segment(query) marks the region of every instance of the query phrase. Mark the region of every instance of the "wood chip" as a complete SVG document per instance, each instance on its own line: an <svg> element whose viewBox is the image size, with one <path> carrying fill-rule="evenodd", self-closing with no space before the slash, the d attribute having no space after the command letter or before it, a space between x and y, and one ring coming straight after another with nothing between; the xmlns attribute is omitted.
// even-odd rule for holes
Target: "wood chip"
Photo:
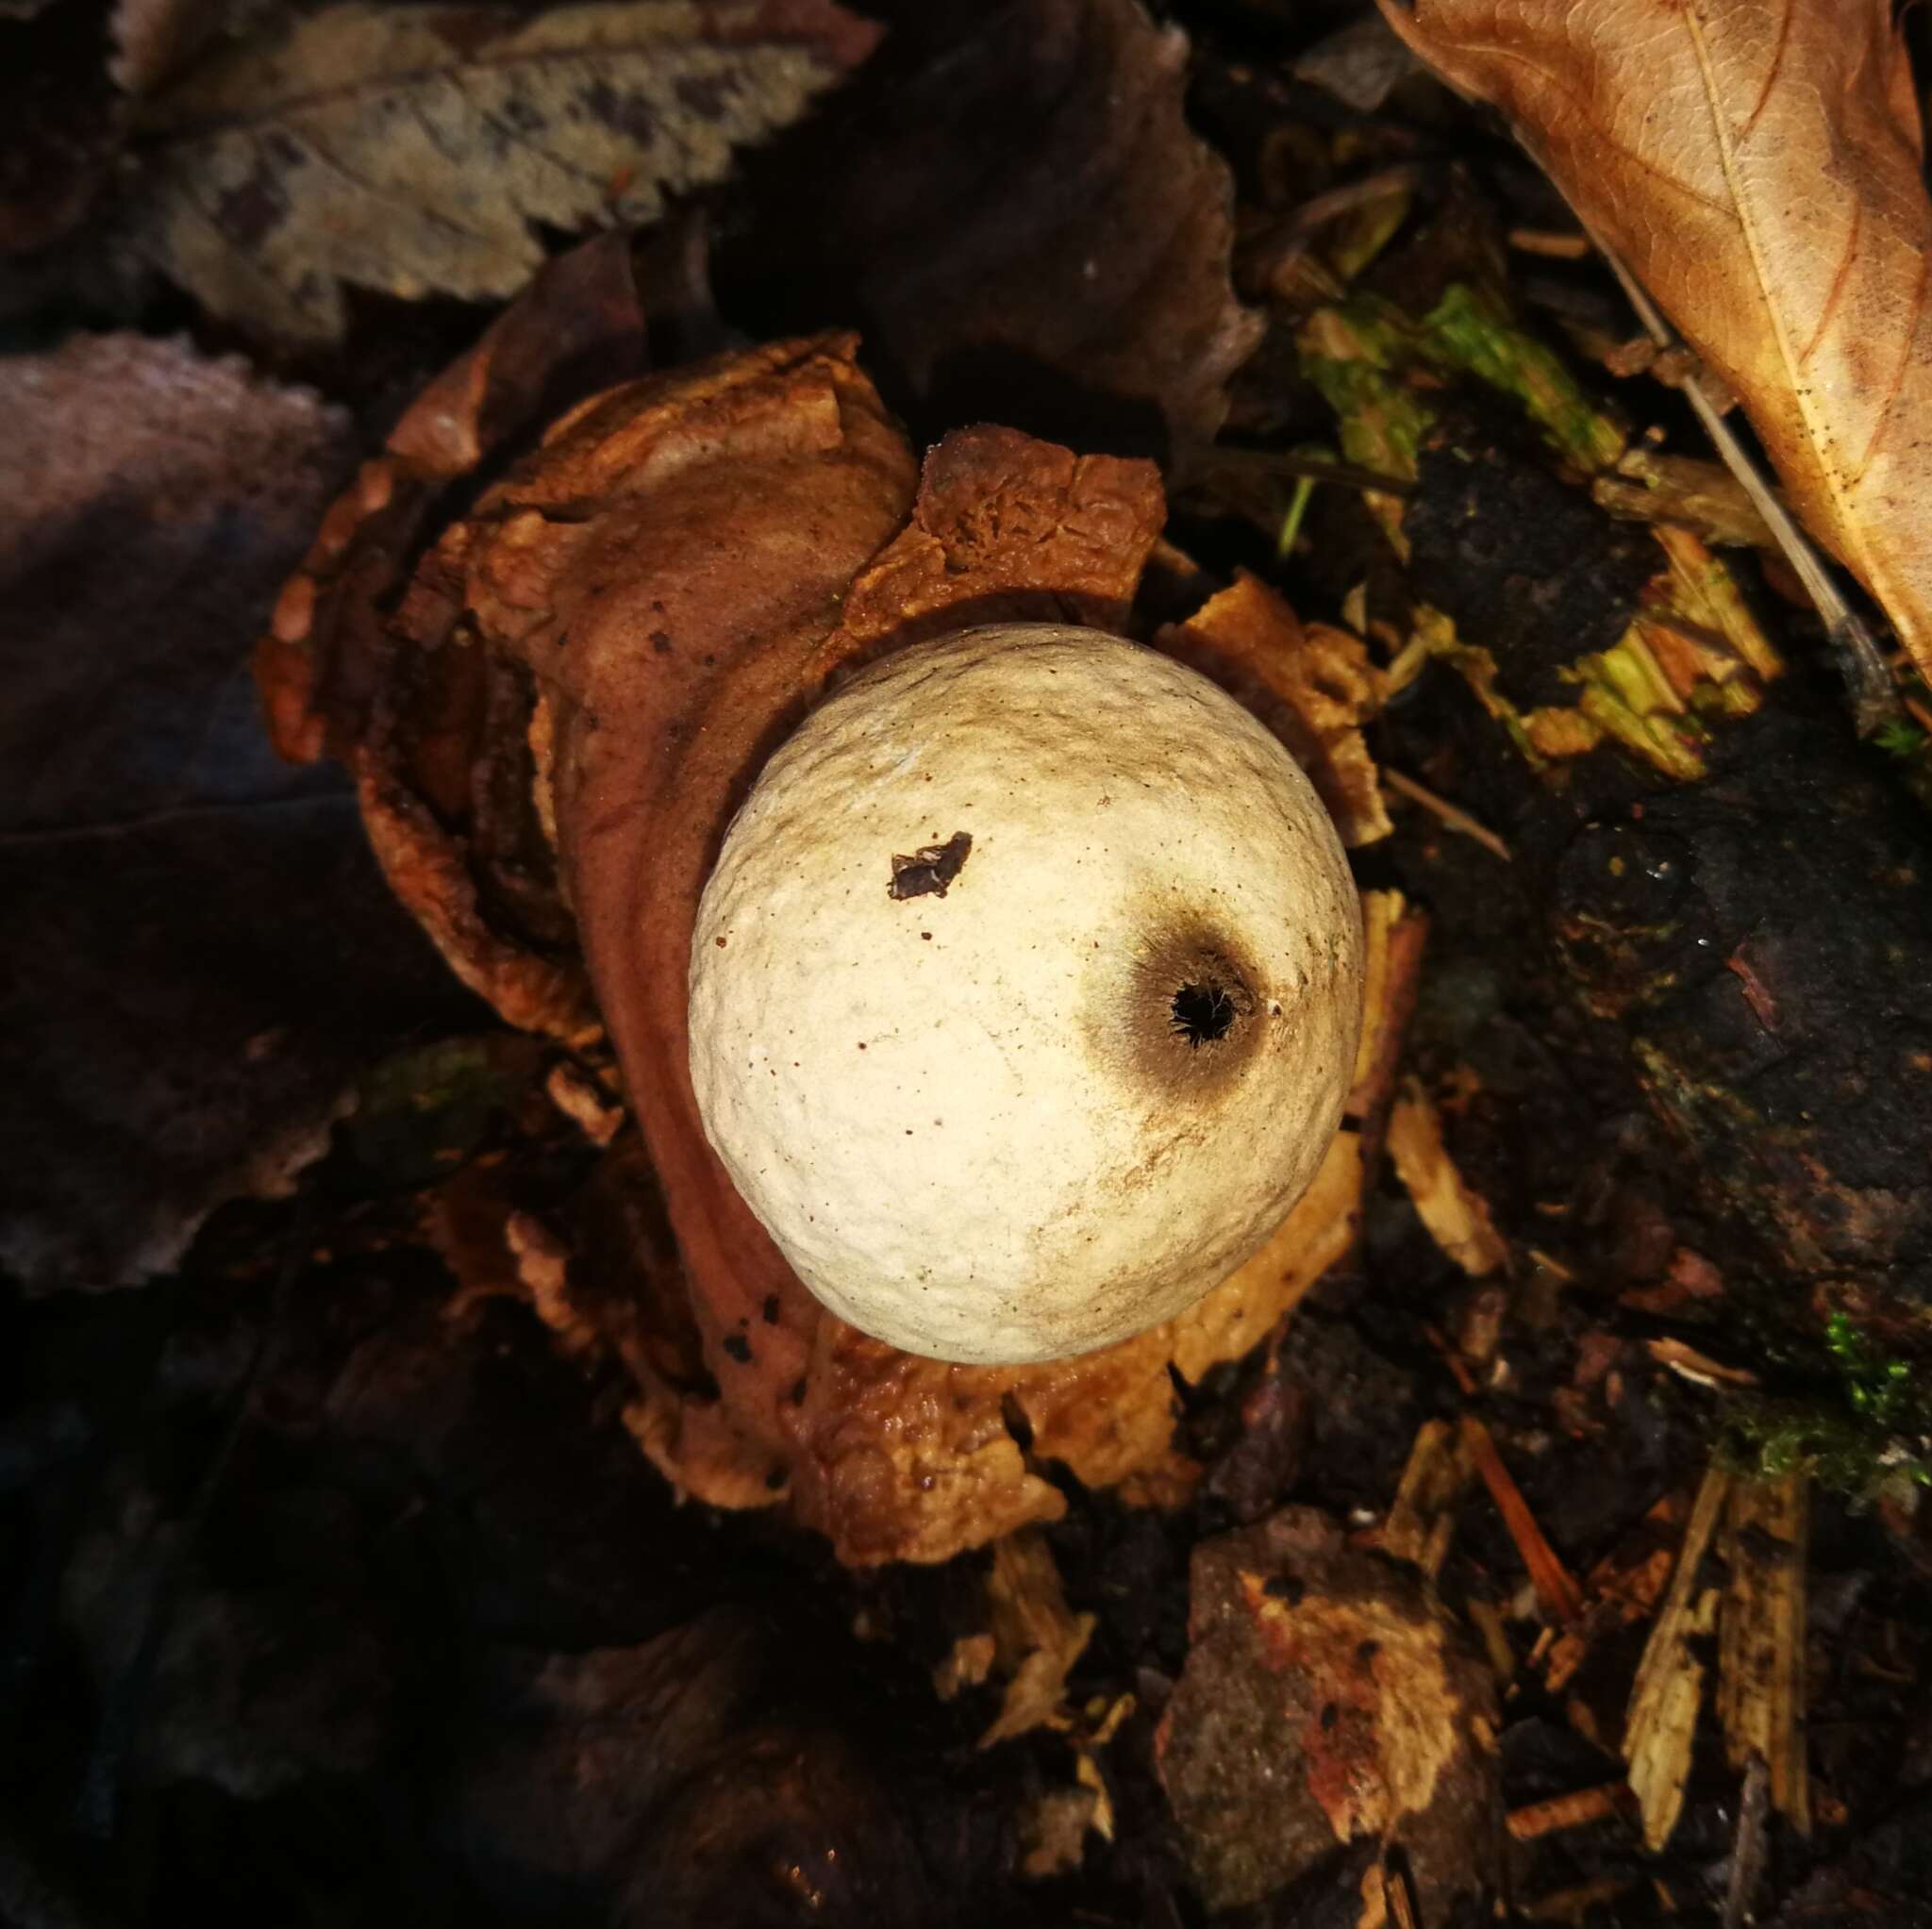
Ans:
<svg viewBox="0 0 1932 1929"><path fill-rule="evenodd" d="M1803 1835L1810 1831L1807 1747L1805 1731L1808 1481L1795 1472L1773 1482L1739 1482L1732 1489L1718 1544L1728 1576L1722 1605L1717 1710L1732 1765L1743 1771L1761 1758L1768 1769L1771 1804Z"/></svg>
<svg viewBox="0 0 1932 1929"><path fill-rule="evenodd" d="M1557 1634L1540 1656L1546 1691L1557 1695L1578 1672L1595 1642L1602 1637L1649 1618L1662 1597L1673 1571L1679 1529L1691 1511L1688 1492L1674 1492L1659 1499L1647 1512L1641 1523L1591 1571L1586 1582L1587 1609L1583 1622Z"/></svg>
<svg viewBox="0 0 1932 1929"><path fill-rule="evenodd" d="M1616 1782L1600 1785L1510 1810L1506 1820L1510 1836L1518 1841L1529 1841L1546 1835L1584 1825L1616 1815L1631 1800L1627 1783Z"/></svg>
<svg viewBox="0 0 1932 1929"><path fill-rule="evenodd" d="M1623 1750L1641 1815L1645 1846L1655 1854L1668 1842L1681 1813L1707 1671L1697 1646L1717 1628L1720 1589L1703 1577L1702 1568L1730 1489L1730 1477L1714 1469L1707 1472L1688 1522L1669 1591L1639 1666L1626 1718Z"/></svg>
<svg viewBox="0 0 1932 1929"><path fill-rule="evenodd" d="M1486 1425L1473 1415L1462 1416L1461 1440L1465 1455L1483 1479L1523 1558L1544 1613L1554 1621L1567 1623L1577 1619L1584 1609L1581 1590L1543 1535L1519 1488L1504 1465Z"/></svg>
<svg viewBox="0 0 1932 1929"><path fill-rule="evenodd" d="M1428 1420L1418 1429L1394 1499L1379 1533L1379 1542L1385 1554L1412 1563L1432 1578L1440 1572L1453 1534L1456 1508L1471 1472L1457 1431L1446 1420Z"/></svg>
<svg viewBox="0 0 1932 1929"><path fill-rule="evenodd" d="M1507 1264L1508 1246L1498 1233L1486 1202L1464 1182L1445 1149L1439 1112L1418 1081L1410 1079L1391 1111L1387 1140L1398 1175L1410 1194L1425 1228L1444 1253L1472 1276L1482 1276Z"/></svg>

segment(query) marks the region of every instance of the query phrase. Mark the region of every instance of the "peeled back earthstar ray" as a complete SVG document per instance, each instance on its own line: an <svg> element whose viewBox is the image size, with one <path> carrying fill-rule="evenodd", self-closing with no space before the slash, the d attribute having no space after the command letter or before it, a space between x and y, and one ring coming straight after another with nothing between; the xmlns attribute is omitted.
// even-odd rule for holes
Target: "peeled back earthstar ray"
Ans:
<svg viewBox="0 0 1932 1929"><path fill-rule="evenodd" d="M803 1372L806 1349L795 1330L758 1318L768 1296L785 1286L784 1264L696 1131L686 1049L685 992L690 934L718 826L773 731L796 719L816 686L811 673L852 580L904 523L917 475L911 456L841 339L749 353L677 380L655 379L663 400L640 407L636 384L588 402L551 429L539 460L505 480L457 532L448 563L461 571L477 624L530 666L553 716L549 767L560 862L592 984L669 1203L686 1270L700 1284L700 1323L717 1347L753 1320L788 1368Z"/></svg>
<svg viewBox="0 0 1932 1929"><path fill-rule="evenodd" d="M1100 1351L1033 1366L949 1366L890 1346L826 1314L792 1272L705 1139L689 1074L686 979L701 890L757 773L841 678L893 652L974 624L1044 621L1124 632L1165 512L1153 464L1073 452L1001 427L957 429L917 460L857 366L850 336L772 345L621 384L580 405L492 484L411 546L395 520L408 469L385 507L354 491L330 517L257 660L265 698L291 754L344 757L390 881L465 978L507 1016L597 1060L599 1019L614 1045L639 1133L618 1133L584 1190L551 1222L564 1235L532 1305L577 1345L599 1335L639 1388L624 1417L645 1452L681 1491L723 1506L783 1505L850 1564L941 1560L1067 1507L1048 1467L1141 1504L1178 1503L1201 1472L1177 1443L1174 1382L1251 1352L1357 1236L1364 1162L1389 1081L1361 1083L1307 1192L1257 1253L1183 1315ZM1281 729L1301 713L1295 746L1351 844L1386 830L1356 725L1374 706L1366 657L1350 673L1359 697L1307 714L1312 639L1273 593L1250 581L1158 638ZM543 345L565 341L535 291L408 412L391 443L455 412L490 460L535 424L524 406L560 379ZM617 302L583 309L603 362L636 349ZM1381 997L1375 1035L1399 1027L1400 997Z"/></svg>
<svg viewBox="0 0 1932 1929"><path fill-rule="evenodd" d="M969 1364L1023 1364L1092 1352L1174 1317L1221 1283L1282 1221L1327 1152L1352 1076L1360 1019L1361 945L1358 903L1339 839L1308 780L1264 724L1204 676L1151 650L1087 627L1039 624L980 626L896 652L837 692L774 756L730 830L700 906L691 960L691 1072L707 1134L800 1278L841 1318L906 1352Z"/></svg>

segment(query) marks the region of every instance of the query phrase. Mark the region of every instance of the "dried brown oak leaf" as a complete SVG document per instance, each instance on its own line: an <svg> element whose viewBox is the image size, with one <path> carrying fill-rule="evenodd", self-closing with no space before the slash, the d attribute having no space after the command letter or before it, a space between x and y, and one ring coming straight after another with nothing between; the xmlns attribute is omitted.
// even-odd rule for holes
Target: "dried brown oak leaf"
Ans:
<svg viewBox="0 0 1932 1929"><path fill-rule="evenodd" d="M52 355L1 358L0 672L8 696L0 720L0 1264L36 1284L127 1285L173 1266L211 1207L237 1193L275 1189L325 1139L326 1125L369 1058L413 1027L460 1009L432 955L396 907L369 857L353 801L330 773L288 771L263 742L246 661L253 636L352 455L345 418L312 395L258 379L239 360L208 360L182 343L115 336L75 339Z"/></svg>
<svg viewBox="0 0 1932 1929"><path fill-rule="evenodd" d="M1447 1921L1492 1884L1499 1834L1494 1681L1409 1568L1351 1546L1342 1533L1314 1509L1288 1508L1255 1527L1201 1543L1191 1558L1189 1658L1157 1731L1157 1762L1205 1900L1212 1909L1245 1906L1331 1859L1337 1850L1367 1838L1404 1857L1422 1921Z"/></svg>
<svg viewBox="0 0 1932 1929"><path fill-rule="evenodd" d="M827 0L625 0L528 12L481 7L331 7L205 61L140 109L138 221L145 248L216 315L275 339L329 341L345 326L344 282L410 299L440 292L478 301L513 294L543 258L537 226L567 230L654 218L669 196L723 177L735 151L796 120L824 90L870 53L879 31Z"/></svg>
<svg viewBox="0 0 1932 1929"><path fill-rule="evenodd" d="M936 1560L1065 1508L1030 1456L1150 1501L1178 1496L1199 1471L1175 1451L1174 1382L1250 1349L1352 1240L1361 1188L1361 1138L1344 1129L1309 1193L1262 1253L1187 1316L1117 1348L1044 1367L974 1370L905 1355L826 1315L794 1277L704 1139L688 1070L686 977L695 910L720 836L765 755L843 672L908 640L976 622L1059 618L1122 628L1164 509L1150 464L1087 457L997 427L955 432L919 466L855 361L849 336L781 343L618 386L583 403L433 544L391 619L358 615L348 592L331 602L314 571L349 584L372 514L356 492L338 508L344 524L291 587L258 663L280 740L303 755L330 744L357 769L370 833L396 888L464 976L515 1021L580 1043L607 1025L641 1134L611 1144L575 1251L537 1252L520 1221L521 1264L539 1264L538 1309L575 1347L598 1331L639 1385L629 1422L648 1455L686 1491L725 1506L788 1504L848 1561ZM425 409L432 422L487 418L491 371L474 367L437 387L468 402ZM379 540L372 580L387 600L394 571Z"/></svg>
<svg viewBox="0 0 1932 1929"><path fill-rule="evenodd" d="M1921 669L1932 671L1932 554L1921 525L1932 477L1932 208L1922 176L1922 131L1907 51L1886 0L1582 0L1561 7L1524 0L1381 0L1393 27L1454 86L1499 106L1555 182L1740 400L1807 524L1880 601Z"/></svg>

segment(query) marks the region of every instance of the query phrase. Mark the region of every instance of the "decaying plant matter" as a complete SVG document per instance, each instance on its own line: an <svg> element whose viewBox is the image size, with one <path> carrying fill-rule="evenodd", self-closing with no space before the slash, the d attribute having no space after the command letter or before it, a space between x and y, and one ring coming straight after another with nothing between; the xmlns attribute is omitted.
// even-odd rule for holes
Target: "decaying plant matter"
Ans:
<svg viewBox="0 0 1932 1929"><path fill-rule="evenodd" d="M1629 438L1491 297L1454 282L1414 313L1367 296L1314 313L1300 333L1304 367L1338 410L1341 443L1356 460L1413 489L1370 501L1402 555L1416 669L1429 661L1461 686L1416 753L1447 791L1473 803L1542 881L1555 934L1591 1014L1611 1022L1653 1105L1694 1154L1707 1188L1757 1227L1775 1274L1802 1278L1826 1309L1885 1304L1905 1314L1927 1295L1932 1204L1918 1127L1932 1101L1932 1063L1916 1004L1932 959L1912 800L1820 716L1804 680L1789 670L1727 567L1684 525L1616 526L1555 469L1616 475Z"/></svg>
<svg viewBox="0 0 1932 1929"><path fill-rule="evenodd" d="M1452 84L1497 104L1595 233L1615 250L1744 406L1807 523L1879 599L1921 669L1932 666L1932 569L1920 524L1932 465L1932 313L1926 302L1932 209L1923 176L1924 135L1907 51L1889 0L1597 0L1554 8L1524 0L1382 0L1386 17Z"/></svg>
<svg viewBox="0 0 1932 1929"><path fill-rule="evenodd" d="M394 520L422 480L421 436L448 433L453 396L474 425L490 421L529 324L512 311L496 337L418 404L286 595L260 672L281 742L298 755L331 747L353 763L373 838L396 888L466 979L509 1018L595 1061L606 1024L641 1139L616 1138L595 1191L646 1228L660 1188L675 1252L641 1235L621 1273L579 1262L541 1304L550 1318L595 1325L622 1354L641 1387L632 1422L646 1450L684 1489L726 1505L789 1503L851 1559L936 1558L1064 1507L1013 1436L1093 1486L1132 1481L1150 1497L1185 1490L1192 1470L1174 1449L1171 1366L1189 1379L1252 1346L1348 1242L1362 1173L1357 1129L1382 1104L1403 973L1386 968L1398 910L1370 914L1371 1016L1350 1113L1301 1204L1252 1261L1179 1320L1085 1358L1033 1368L958 1368L909 1357L823 1314L734 1188L701 1131L687 1058L686 972L698 900L725 824L765 756L839 673L905 644L977 622L1047 620L1124 630L1163 510L1151 464L1072 453L999 428L955 432L916 466L841 337L785 343L617 387L564 413L541 445L428 546L391 620L368 597L404 569ZM1314 641L1257 586L1175 632L1189 661L1300 715L1292 661ZM1344 779L1351 728L1332 690L1299 734L1346 833L1360 827L1364 786Z"/></svg>

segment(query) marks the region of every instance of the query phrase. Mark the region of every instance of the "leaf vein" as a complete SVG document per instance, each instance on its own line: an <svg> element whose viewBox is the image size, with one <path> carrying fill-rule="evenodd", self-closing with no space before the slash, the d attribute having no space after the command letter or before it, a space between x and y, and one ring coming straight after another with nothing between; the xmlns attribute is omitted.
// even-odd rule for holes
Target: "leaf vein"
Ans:
<svg viewBox="0 0 1932 1929"><path fill-rule="evenodd" d="M1919 271L1909 308L1910 322L1900 328L1900 346L1892 378L1880 404L1872 431L1848 479L1855 483L1865 474L1887 425L1892 405L1901 391L1913 361L1918 332L1917 324L1924 311L1928 277L1932 275L1932 257L1920 253Z"/></svg>
<svg viewBox="0 0 1932 1929"><path fill-rule="evenodd" d="M1720 199L1707 195L1623 141L1589 111L1588 95L1563 79L1555 70L1503 43L1471 42L1469 51L1524 67L1553 92L1569 100L1582 121L1591 128L1603 147L1634 168L1716 214L1736 219L1736 209Z"/></svg>

